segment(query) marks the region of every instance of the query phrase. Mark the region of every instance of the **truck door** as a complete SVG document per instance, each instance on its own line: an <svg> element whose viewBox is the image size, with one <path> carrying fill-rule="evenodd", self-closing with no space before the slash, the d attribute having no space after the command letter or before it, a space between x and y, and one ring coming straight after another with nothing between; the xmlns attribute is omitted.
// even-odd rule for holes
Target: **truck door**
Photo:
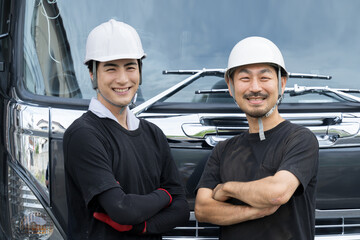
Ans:
<svg viewBox="0 0 360 240"><path fill-rule="evenodd" d="M5 137L4 133L5 127L5 115L6 103L8 100L9 76L10 60L10 52L11 44L9 32L10 32L10 13L11 1L0 0L0 117L1 115L0 124L0 170L1 168L0 177L0 183L1 181L0 191L2 196L6 189L5 183L5 176L4 171L6 168L6 156ZM0 200L0 212L2 213L0 216L0 239L6 239L7 232L9 232L9 224L2 224L7 223L8 215L7 215L5 198L1 197Z"/></svg>

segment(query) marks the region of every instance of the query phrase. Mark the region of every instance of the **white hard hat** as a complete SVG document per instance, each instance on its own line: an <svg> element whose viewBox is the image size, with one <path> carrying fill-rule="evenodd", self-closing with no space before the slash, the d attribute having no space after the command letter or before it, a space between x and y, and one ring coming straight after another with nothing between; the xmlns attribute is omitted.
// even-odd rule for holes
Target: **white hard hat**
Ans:
<svg viewBox="0 0 360 240"><path fill-rule="evenodd" d="M281 91L281 72L285 73L288 78L288 74L286 70L283 57L280 51L276 45L268 39L261 37L249 37L242 40L235 45L230 54L228 61L228 65L227 69L225 73L225 78L229 83L231 93L236 103L233 82L229 81L231 73L236 67L244 66L245 65L262 63L276 65L278 68L278 99L275 105L266 113L262 116L258 117L259 130L259 134L260 140L265 140L264 127L263 129L262 117L267 117L271 115L274 111L276 107L280 104L283 97Z"/></svg>
<svg viewBox="0 0 360 240"><path fill-rule="evenodd" d="M242 40L235 45L231 52L229 56L228 62L228 66L224 77L228 77L229 71L234 68L237 67L252 64L263 63L267 63L274 64L282 68L282 71L288 75L285 66L284 60L282 55L280 51L276 45L268 39L261 37L249 37Z"/></svg>
<svg viewBox="0 0 360 240"><path fill-rule="evenodd" d="M143 59L146 55L143 50L140 38L138 34L135 29L128 24L112 19L100 25L93 29L90 33L87 39L86 48L86 54L84 62L86 64L88 61L93 60L101 62L110 61L120 59Z"/></svg>

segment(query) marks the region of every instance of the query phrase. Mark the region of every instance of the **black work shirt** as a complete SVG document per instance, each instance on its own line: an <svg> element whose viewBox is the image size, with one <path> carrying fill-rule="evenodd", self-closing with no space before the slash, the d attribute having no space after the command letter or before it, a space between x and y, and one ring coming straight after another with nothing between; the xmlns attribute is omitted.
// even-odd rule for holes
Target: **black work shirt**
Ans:
<svg viewBox="0 0 360 240"><path fill-rule="evenodd" d="M306 240L314 238L315 215L315 189L317 180L318 160L318 142L313 133L306 128L284 121L274 128L265 132L266 138L264 141L260 141L258 133L254 134L244 133L240 135L219 143L214 149L212 154L209 159L199 184L197 188L208 188L213 189L220 183L224 183L230 181L235 181L246 182L261 179L272 175L281 170L286 170L294 174L300 182L300 185L294 194L288 202L280 207L275 213L266 217L233 225L221 227L221 234L220 239L302 239ZM235 204L244 204L238 200L230 199L229 202Z"/></svg>
<svg viewBox="0 0 360 240"><path fill-rule="evenodd" d="M64 136L64 152L66 181L68 204L68 230L70 239L161 239L161 229L168 229L169 225L176 225L177 212L171 212L172 206L180 206L175 202L180 196L181 201L180 205L184 206L183 211L188 211L183 188L181 184L177 168L171 156L169 147L165 136L157 126L144 120L140 120L139 128L133 131L129 131L113 120L106 118L100 118L88 111L71 125L67 130ZM106 224L93 218L93 212L103 212L96 199L97 195L105 191L120 186L125 193L140 194L147 194L158 188L165 188L173 197L173 203L165 210L170 214L163 214L160 226L152 226L152 220L148 220L147 232L155 234L138 235L117 231Z"/></svg>

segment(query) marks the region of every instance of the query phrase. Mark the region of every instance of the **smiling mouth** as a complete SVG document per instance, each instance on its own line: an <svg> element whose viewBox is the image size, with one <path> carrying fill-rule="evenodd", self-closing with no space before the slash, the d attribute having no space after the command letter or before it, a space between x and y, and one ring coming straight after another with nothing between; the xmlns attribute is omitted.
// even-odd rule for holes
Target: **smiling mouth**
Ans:
<svg viewBox="0 0 360 240"><path fill-rule="evenodd" d="M247 98L247 99L250 103L257 104L261 103L266 99L264 98Z"/></svg>
<svg viewBox="0 0 360 240"><path fill-rule="evenodd" d="M118 88L114 88L113 90L118 93L122 93L126 92L130 90L130 86L129 88L124 88L120 89Z"/></svg>
<svg viewBox="0 0 360 240"><path fill-rule="evenodd" d="M242 97L251 103L256 104L262 103L268 96L267 94L259 93L248 93L250 94L246 94Z"/></svg>

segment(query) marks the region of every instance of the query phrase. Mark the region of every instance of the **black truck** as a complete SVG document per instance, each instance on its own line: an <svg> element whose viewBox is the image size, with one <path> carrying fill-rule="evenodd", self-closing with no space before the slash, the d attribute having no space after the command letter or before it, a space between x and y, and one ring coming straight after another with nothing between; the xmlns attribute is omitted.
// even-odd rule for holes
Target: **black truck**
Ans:
<svg viewBox="0 0 360 240"><path fill-rule="evenodd" d="M189 204L193 212L195 198L194 191L210 152L217 143L247 130L248 126L245 116L229 96L224 79L224 73L230 51L239 40L249 36L261 36L271 39L282 50L287 68L290 73L284 99L278 110L286 120L308 127L316 136L319 143L320 161L316 205L316 239L360 239L360 81L357 76L360 68L360 17L358 13L360 2L356 0L338 1L332 0L304 1L271 0L267 1L249 0L170 1L166 0L109 0L105 1L81 0L0 0L0 169L0 239L67 239L67 212L62 145L63 134L69 125L87 110L90 99L96 95L92 88L87 68L83 64L86 37L92 28L112 18L132 25L139 33L147 56L143 63L143 83L139 89L136 105L131 108L136 115L158 125L166 135L174 158L181 173ZM198 223L192 211L188 224L177 228L166 234L166 239L217 239L219 227L209 224Z"/></svg>

